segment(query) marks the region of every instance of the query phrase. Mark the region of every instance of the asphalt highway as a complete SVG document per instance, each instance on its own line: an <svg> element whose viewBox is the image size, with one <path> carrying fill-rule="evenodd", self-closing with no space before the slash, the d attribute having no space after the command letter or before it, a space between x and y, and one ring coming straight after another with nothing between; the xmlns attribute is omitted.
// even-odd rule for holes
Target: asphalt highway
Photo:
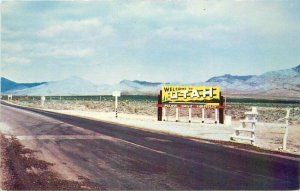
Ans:
<svg viewBox="0 0 300 191"><path fill-rule="evenodd" d="M121 125L54 113L31 108L17 107L1 101L1 123L5 124L10 127L13 134L28 141L34 141L44 153L56 153L51 156L75 171L75 176L86 176L106 189L145 189L149 190L166 189L188 189L199 190L204 189L257 190L261 189L268 190L288 189L293 190L299 189L299 181L300 161L299 157L281 156L270 154L254 152L227 147L220 145L196 141L176 136L143 131Z"/></svg>

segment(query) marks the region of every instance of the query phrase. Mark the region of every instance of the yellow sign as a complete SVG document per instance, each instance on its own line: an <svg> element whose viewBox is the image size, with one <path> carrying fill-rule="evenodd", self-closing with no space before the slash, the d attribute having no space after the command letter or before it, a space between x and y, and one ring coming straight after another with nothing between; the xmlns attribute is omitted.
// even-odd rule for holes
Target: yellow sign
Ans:
<svg viewBox="0 0 300 191"><path fill-rule="evenodd" d="M220 98L220 87L218 86L163 86L162 89L162 103L170 103L199 104L208 103L213 105L218 104L219 104Z"/></svg>

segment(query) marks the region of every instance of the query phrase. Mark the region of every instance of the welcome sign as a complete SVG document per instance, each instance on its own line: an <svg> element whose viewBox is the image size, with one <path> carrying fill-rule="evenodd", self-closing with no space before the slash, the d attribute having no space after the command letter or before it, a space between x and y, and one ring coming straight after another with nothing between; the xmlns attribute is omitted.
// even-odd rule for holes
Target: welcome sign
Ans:
<svg viewBox="0 0 300 191"><path fill-rule="evenodd" d="M163 86L162 89L162 103L178 104L182 103L183 104L205 104L218 105L220 101L220 87L218 86Z"/></svg>

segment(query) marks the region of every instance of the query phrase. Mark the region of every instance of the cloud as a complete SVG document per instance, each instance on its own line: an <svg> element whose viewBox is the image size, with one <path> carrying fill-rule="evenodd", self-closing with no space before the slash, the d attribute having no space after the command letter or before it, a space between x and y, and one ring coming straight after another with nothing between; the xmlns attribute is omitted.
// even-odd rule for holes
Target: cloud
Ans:
<svg viewBox="0 0 300 191"><path fill-rule="evenodd" d="M206 38L208 34L205 34L205 31L201 28L197 27L183 28L178 28L171 26L173 27L166 27L156 30L156 35L162 38L171 38L181 40L187 39L202 40Z"/></svg>
<svg viewBox="0 0 300 191"><path fill-rule="evenodd" d="M166 71L171 68L176 79L185 79L181 68L193 68L190 70L186 70L186 74L197 72L200 77L212 71L220 74L229 68L234 73L248 72L249 68L255 69L256 73L273 69L271 66L291 67L299 58L299 42L297 38L300 31L299 16L299 3L295 1L248 1L215 0L163 1L155 2L150 0L136 1L124 1L115 1L16 1L10 2L4 1L1 11L2 21L2 43L1 47L3 60L11 65L10 69L11 75L26 72L33 75L39 66L39 71L46 71L54 80L57 76L57 70L62 68L70 74L76 69L77 74L88 75L93 72L98 80L115 79L115 75L120 79L127 77L131 74L142 74L139 78L146 78L150 73L149 78L164 80L167 74L153 72L158 68L162 68ZM208 71L193 69L206 64L212 66ZM111 67L115 68L114 75L109 72ZM102 72L105 67L107 71ZM13 65L17 66L12 69Z"/></svg>
<svg viewBox="0 0 300 191"><path fill-rule="evenodd" d="M31 43L27 42L22 44L15 42L16 43L8 42L5 41L1 43L1 49L3 53L4 51L6 56L5 61L13 64L13 60L18 62L16 63L20 63L20 61L17 61L16 57L9 57L7 56L17 55L15 54L22 55L26 55L30 57L39 57L43 56L50 57L66 57L64 58L70 57L79 58L88 57L94 55L95 51L95 50L91 48L87 48L79 46L75 46L71 44L55 45L57 44L48 43L50 44L44 43ZM24 63L25 63L29 62L27 61L23 59Z"/></svg>
<svg viewBox="0 0 300 191"><path fill-rule="evenodd" d="M188 17L192 17L201 19L203 21L211 21L206 23L210 25L219 24L223 23L230 27L238 26L254 34L268 37L273 36L284 34L289 30L295 30L299 23L293 22L291 24L291 19L287 17L289 9L288 10L286 6L293 3L293 1L288 1L284 2L278 1L249 1L251 0L243 1L235 1L235 2L227 0L221 1L203 1L193 0L185 2L183 13Z"/></svg>
<svg viewBox="0 0 300 191"><path fill-rule="evenodd" d="M99 19L95 18L92 18L88 19L77 20L65 21L60 21L53 24L52 25L41 30L39 33L42 37L53 37L58 36L62 34L67 34L71 35L73 34L88 35L91 33L97 34L103 36L108 36L113 33L113 31L112 27L103 24Z"/></svg>
<svg viewBox="0 0 300 191"><path fill-rule="evenodd" d="M161 28L155 31L156 35L165 38L172 38L180 40L180 39L185 40L183 39L198 40L207 40L211 39L218 38L217 34L223 34L221 35L230 34L234 34L238 32L239 28L237 27L231 27L223 25L213 25L209 26L205 26L201 27L196 26L178 27L173 27L175 26Z"/></svg>
<svg viewBox="0 0 300 191"><path fill-rule="evenodd" d="M20 31L11 29L5 26L4 27L4 22L2 22L1 33L2 39L14 39L22 37L24 37L24 36L29 34L29 33L28 29Z"/></svg>
<svg viewBox="0 0 300 191"><path fill-rule="evenodd" d="M23 45L19 44L20 43L15 43L4 41L2 41L1 44L1 50L6 52L10 52L14 53L19 52L23 50L24 50L24 49Z"/></svg>
<svg viewBox="0 0 300 191"><path fill-rule="evenodd" d="M145 18L158 17L167 13L164 8L162 4L153 3L152 1L132 1L130 2L124 3L123 6L124 8L121 9L119 14L123 17L140 17Z"/></svg>
<svg viewBox="0 0 300 191"><path fill-rule="evenodd" d="M10 14L14 12L15 10L19 8L20 3L16 1L1 1L1 14Z"/></svg>
<svg viewBox="0 0 300 191"><path fill-rule="evenodd" d="M23 57L16 57L12 56L8 57L9 56L3 56L1 59L1 64L2 66L15 65L27 65L31 63L31 60L27 58Z"/></svg>
<svg viewBox="0 0 300 191"><path fill-rule="evenodd" d="M92 49L87 48L85 49L69 47L70 48L66 49L62 47L50 47L45 50L38 52L34 53L34 56L40 56L57 57L74 57L81 58L91 56L94 54L94 50Z"/></svg>

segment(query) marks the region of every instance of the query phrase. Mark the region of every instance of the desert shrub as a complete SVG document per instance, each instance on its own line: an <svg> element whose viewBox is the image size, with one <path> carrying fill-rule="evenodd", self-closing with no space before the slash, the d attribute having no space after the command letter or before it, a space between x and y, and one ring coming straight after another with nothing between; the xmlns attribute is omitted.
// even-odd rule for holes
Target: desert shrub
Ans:
<svg viewBox="0 0 300 191"><path fill-rule="evenodd" d="M138 113L139 110L136 108L134 108L134 113Z"/></svg>

